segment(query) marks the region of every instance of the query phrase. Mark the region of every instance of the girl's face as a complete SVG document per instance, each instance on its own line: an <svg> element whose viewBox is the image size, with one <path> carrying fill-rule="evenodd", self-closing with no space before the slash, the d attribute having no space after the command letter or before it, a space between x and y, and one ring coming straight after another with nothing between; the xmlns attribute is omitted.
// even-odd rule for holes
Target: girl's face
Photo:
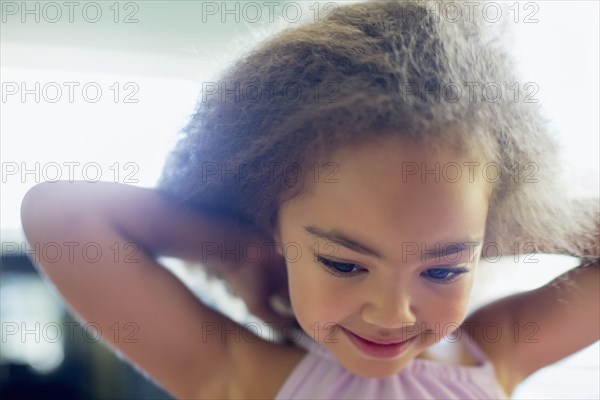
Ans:
<svg viewBox="0 0 600 400"><path fill-rule="evenodd" d="M332 159L334 167L321 164L323 170L318 175L311 168L311 190L283 204L280 209L278 232L275 239L281 245L279 250L286 258L291 305L303 330L330 350L345 368L359 376L382 377L397 373L414 357L455 330L465 319L475 268L478 263L485 230L490 184L482 179L481 168L483 162L458 156L449 151L438 152L395 139L382 139L371 144L339 150ZM374 355L361 349L348 332L383 343L400 342L416 335L398 355ZM441 250L439 257L429 253L436 250ZM479 167L464 162L479 162ZM374 346L376 352L384 347Z"/></svg>

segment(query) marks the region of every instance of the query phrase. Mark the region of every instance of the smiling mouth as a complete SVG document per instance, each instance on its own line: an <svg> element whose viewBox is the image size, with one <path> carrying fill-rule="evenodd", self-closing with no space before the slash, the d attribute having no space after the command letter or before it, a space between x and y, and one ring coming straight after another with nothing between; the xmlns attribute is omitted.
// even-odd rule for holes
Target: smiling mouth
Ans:
<svg viewBox="0 0 600 400"><path fill-rule="evenodd" d="M348 336L350 340L361 352L370 357L383 358L391 358L396 357L406 350L418 335L413 336L403 341L398 342L397 339L391 339L397 342L393 342L389 340L385 340L386 343L380 343L362 337L342 327L341 326L342 331Z"/></svg>
<svg viewBox="0 0 600 400"><path fill-rule="evenodd" d="M414 335L403 340L399 338L386 339L368 338L365 337L357 334L344 328L342 328L359 338L367 342L378 345L396 345L401 344L410 340L414 338L419 335Z"/></svg>

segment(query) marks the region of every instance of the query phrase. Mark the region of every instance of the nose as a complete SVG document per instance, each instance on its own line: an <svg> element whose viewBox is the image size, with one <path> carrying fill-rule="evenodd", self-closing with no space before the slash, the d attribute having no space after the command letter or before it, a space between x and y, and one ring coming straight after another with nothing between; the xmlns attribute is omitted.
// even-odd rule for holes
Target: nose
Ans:
<svg viewBox="0 0 600 400"><path fill-rule="evenodd" d="M362 317L365 322L385 329L404 329L408 326L413 326L417 324L416 311L416 305L413 297L408 290L407 285L403 285L396 280L389 280L386 282L382 282L373 285L370 289L368 300L362 307Z"/></svg>

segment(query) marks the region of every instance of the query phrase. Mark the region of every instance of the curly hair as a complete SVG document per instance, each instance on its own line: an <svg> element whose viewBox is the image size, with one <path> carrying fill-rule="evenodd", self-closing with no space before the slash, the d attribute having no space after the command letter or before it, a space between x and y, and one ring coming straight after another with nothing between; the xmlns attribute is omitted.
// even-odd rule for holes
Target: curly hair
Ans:
<svg viewBox="0 0 600 400"><path fill-rule="evenodd" d="M485 240L506 249L518 242L527 251L589 256L598 242L598 212L594 199L578 200L568 196L560 162L558 141L537 103L527 101L530 88L516 82L514 62L501 39L505 32L503 24L492 24L476 14L471 20L442 18L431 10L447 3L438 1L371 1L344 5L321 20L299 23L261 41L224 70L219 81L204 85L201 97L191 118L165 165L158 189L190 205L229 215L270 235L277 229L279 205L303 192L307 179L292 179L310 170L315 162L326 159L337 149L382 137L397 137L428 146L448 146L497 166L497 179L492 187Z"/></svg>

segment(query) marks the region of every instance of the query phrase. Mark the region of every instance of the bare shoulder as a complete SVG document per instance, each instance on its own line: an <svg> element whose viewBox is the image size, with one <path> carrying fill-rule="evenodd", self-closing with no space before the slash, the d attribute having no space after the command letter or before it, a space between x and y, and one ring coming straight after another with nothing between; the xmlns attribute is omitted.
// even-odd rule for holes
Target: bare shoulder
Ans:
<svg viewBox="0 0 600 400"><path fill-rule="evenodd" d="M520 381L519 377L512 373L510 359L512 352L512 341L510 333L510 316L504 304L500 303L493 303L478 310L469 316L465 321L463 325L463 330L467 333L483 352L494 367L497 381L509 398Z"/></svg>
<svg viewBox="0 0 600 400"><path fill-rule="evenodd" d="M240 341L230 342L230 355L236 369L235 378L229 389L229 398L259 399L274 398L287 379L306 354L306 350L294 345L287 345L269 341L255 335L249 331L245 331Z"/></svg>
<svg viewBox="0 0 600 400"><path fill-rule="evenodd" d="M600 336L599 324L600 306L600 266L596 265L591 267L576 268L569 271L541 287L502 298L476 311L467 320L473 327L473 337L495 366L498 379L509 394L521 382L533 373L574 353L597 341ZM570 326L583 326L588 328L571 330L567 336L564 328Z"/></svg>

